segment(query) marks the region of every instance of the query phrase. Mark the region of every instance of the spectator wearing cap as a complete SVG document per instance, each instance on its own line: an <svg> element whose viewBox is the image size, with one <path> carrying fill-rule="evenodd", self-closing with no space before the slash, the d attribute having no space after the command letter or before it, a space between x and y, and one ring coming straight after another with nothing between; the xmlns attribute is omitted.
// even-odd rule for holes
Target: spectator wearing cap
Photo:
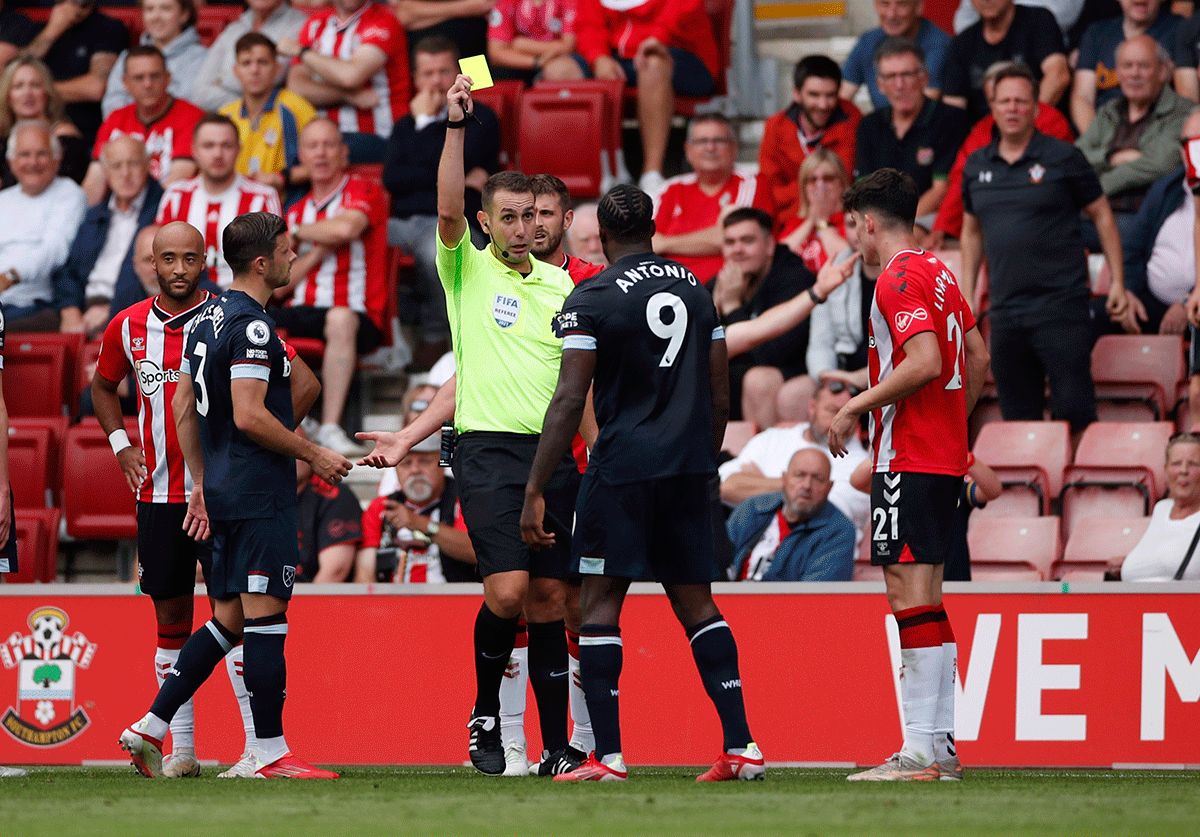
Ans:
<svg viewBox="0 0 1200 837"><path fill-rule="evenodd" d="M839 381L828 381L821 384L809 406L808 421L785 427L770 427L750 439L738 456L719 467L721 500L727 505L736 506L755 496L783 490L783 475L794 452L809 447L828 454L828 429L841 407L859 391ZM870 496L852 486L850 479L857 464L868 458L868 453L857 438L850 438L847 455L833 460L830 473L833 483L829 495L829 501L854 523L860 537L868 523Z"/></svg>
<svg viewBox="0 0 1200 837"><path fill-rule="evenodd" d="M355 562L355 581L362 583L387 582L423 583L462 582L477 580L474 551L468 536L456 495L454 480L439 466L440 434L433 434L414 446L394 469L398 484L397 489L388 495L376 497L363 515L363 541Z"/></svg>
<svg viewBox="0 0 1200 837"><path fill-rule="evenodd" d="M828 499L832 486L830 457L819 449L808 447L794 452L782 477L782 490L749 498L734 509L727 522L727 532L734 549L734 563L729 569L729 579L735 581L850 581L853 573L856 532L853 523Z"/></svg>

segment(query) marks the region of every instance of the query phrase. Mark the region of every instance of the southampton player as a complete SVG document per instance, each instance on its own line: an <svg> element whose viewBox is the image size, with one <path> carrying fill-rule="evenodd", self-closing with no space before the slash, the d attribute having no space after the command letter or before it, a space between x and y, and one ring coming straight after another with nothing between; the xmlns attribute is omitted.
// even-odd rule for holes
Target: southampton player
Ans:
<svg viewBox="0 0 1200 837"><path fill-rule="evenodd" d="M556 330L564 339L560 374L528 481L521 522L523 539L535 550L555 546L557 537L544 531L544 489L580 425L592 380L598 435L577 502L573 568L582 575L581 673L595 737L594 753L577 769L554 777L556 781L626 779L619 729L618 682L623 660L619 616L631 580L651 578L661 582L689 638L700 675L721 719L725 753L702 780L762 777L765 763L746 722L735 640L711 597L711 582L721 577L713 546L709 487L728 414L727 362L723 335L711 298L688 269L653 254L650 242L655 230L651 198L635 187L621 184L608 192L598 207L601 235L611 267L575 288L556 319Z"/></svg>
<svg viewBox="0 0 1200 837"><path fill-rule="evenodd" d="M160 685L192 631L195 567L199 559L208 578L210 550L189 537L181 528L193 483L176 440L171 401L176 389L184 342L196 316L212 296L201 284L205 269L203 239L197 230L184 222L173 222L155 233L153 252L160 293L117 314L107 327L92 385L96 416L107 434L129 485L138 498L139 578L140 588L154 600L158 636L154 668ZM164 774L170 777L199 775L199 765L194 754L194 727L192 702L186 702L171 722L173 753L164 760ZM129 443L116 388L132 370L138 382L141 450ZM246 753L253 749L253 727L249 701L242 677L242 649L240 645L227 656L227 668L247 733ZM301 402L294 405L300 413L307 412L320 387L303 362L294 363L292 381ZM245 776L252 761L244 758L221 777Z"/></svg>
<svg viewBox="0 0 1200 837"><path fill-rule="evenodd" d="M984 382L989 356L970 309L950 271L936 258L918 247L913 232L918 196L914 179L893 169L881 169L857 181L843 196L844 209L854 217L865 264L885 266L876 284L870 319L869 366L871 387L842 406L829 431L830 451L842 456L861 415L869 412L874 466L871 493L872 564L884 566L887 596L899 630L902 663L901 696L905 721L903 748L883 765L847 777L853 781L956 780L963 775L953 739L956 644L942 601L943 565L953 541L955 511L967 463L967 420Z"/></svg>
<svg viewBox="0 0 1200 837"><path fill-rule="evenodd" d="M331 484L340 481L351 465L343 456L309 442L293 432L293 407L289 386L290 364L284 344L275 333L264 307L272 291L286 284L294 255L283 218L267 213L252 213L235 218L224 231L223 252L235 275L231 287L199 313L188 337L173 404L179 444L196 479L185 520L189 534L205 536L211 527L214 548L208 593L214 601L214 617L187 641L147 715L123 732L119 740L143 775L162 776L161 741L173 716L245 633L245 682L250 693L260 766L257 776L292 778L336 778L337 774L310 766L289 752L283 733L282 712L286 691L284 647L287 631L286 613L298 561L294 458L307 460L315 474Z"/></svg>

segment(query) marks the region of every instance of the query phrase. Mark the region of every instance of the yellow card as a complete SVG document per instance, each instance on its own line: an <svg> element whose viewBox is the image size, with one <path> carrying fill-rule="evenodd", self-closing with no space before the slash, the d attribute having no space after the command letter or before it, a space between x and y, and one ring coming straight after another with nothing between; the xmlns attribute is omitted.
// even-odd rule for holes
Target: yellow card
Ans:
<svg viewBox="0 0 1200 837"><path fill-rule="evenodd" d="M486 56L481 54L476 56L464 57L459 60L461 74L469 76L472 80L472 91L482 90L493 86L493 80L487 63Z"/></svg>

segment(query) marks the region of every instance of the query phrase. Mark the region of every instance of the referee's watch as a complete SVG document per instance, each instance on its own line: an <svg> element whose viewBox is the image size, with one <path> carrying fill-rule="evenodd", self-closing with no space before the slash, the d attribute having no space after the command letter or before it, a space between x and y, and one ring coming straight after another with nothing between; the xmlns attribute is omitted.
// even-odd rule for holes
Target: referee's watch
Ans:
<svg viewBox="0 0 1200 837"><path fill-rule="evenodd" d="M436 538L440 530L440 523L431 519L429 523L425 528L425 532L431 541Z"/></svg>

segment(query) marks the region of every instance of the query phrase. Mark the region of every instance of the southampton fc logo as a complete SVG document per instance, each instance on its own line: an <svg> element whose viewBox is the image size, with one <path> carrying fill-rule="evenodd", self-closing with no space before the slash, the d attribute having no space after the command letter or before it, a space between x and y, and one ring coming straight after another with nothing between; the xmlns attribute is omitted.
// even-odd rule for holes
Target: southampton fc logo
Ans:
<svg viewBox="0 0 1200 837"><path fill-rule="evenodd" d="M77 630L72 637L65 633L70 620L64 610L46 605L33 611L27 621L31 633L25 635L15 632L0 646L0 659L5 669L18 669L18 692L16 706L7 708L0 722L6 732L19 741L32 747L53 747L64 743L82 732L91 723L83 709L75 705L75 669L88 669L97 646Z"/></svg>

